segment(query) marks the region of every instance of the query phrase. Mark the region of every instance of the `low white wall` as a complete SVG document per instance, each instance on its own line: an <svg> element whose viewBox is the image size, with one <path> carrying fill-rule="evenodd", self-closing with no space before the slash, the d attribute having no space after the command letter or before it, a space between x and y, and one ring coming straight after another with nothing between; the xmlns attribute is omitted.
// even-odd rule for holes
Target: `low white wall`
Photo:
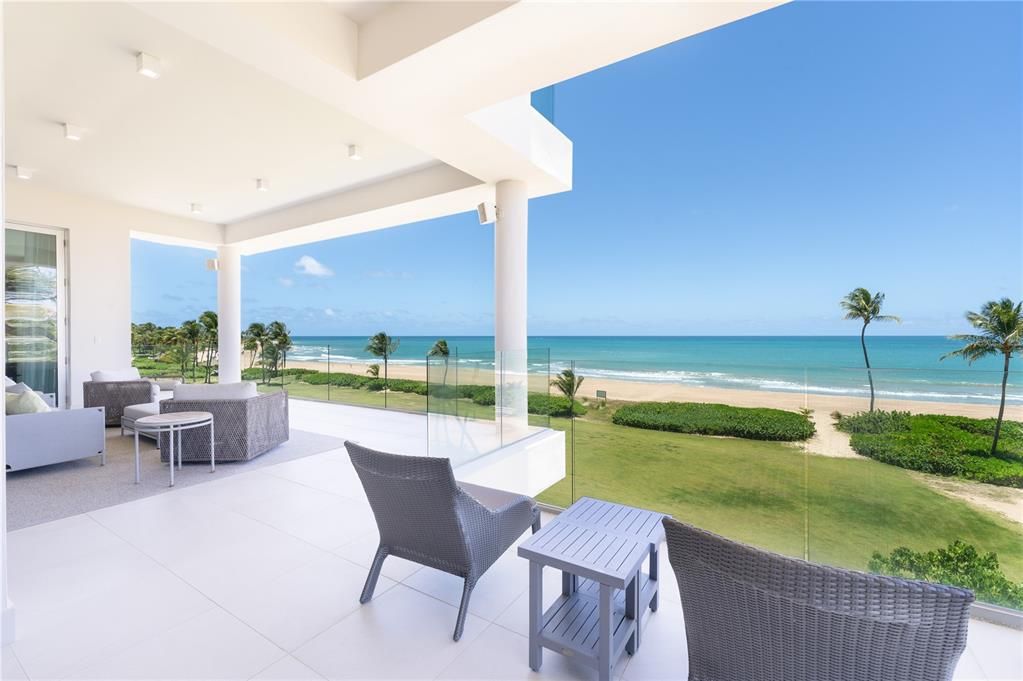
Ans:
<svg viewBox="0 0 1023 681"><path fill-rule="evenodd" d="M211 244L221 241L222 230L219 226L165 215L112 202L54 191L31 181L27 182L7 177L6 184L6 222L67 229L68 233L69 327L68 335L70 366L68 390L73 407L82 407L82 384L93 370L129 366L131 361L130 342L131 306L131 233L177 234L192 240L208 234Z"/></svg>
<svg viewBox="0 0 1023 681"><path fill-rule="evenodd" d="M457 480L534 496L566 477L565 454L565 432L545 429L522 440L458 466L454 470Z"/></svg>

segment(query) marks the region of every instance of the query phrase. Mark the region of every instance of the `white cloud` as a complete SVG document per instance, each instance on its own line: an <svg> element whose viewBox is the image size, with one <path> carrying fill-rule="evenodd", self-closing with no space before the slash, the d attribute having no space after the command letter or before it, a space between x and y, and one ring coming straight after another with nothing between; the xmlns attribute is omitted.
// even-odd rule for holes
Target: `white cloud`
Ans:
<svg viewBox="0 0 1023 681"><path fill-rule="evenodd" d="M318 277L329 277L334 275L334 271L311 256L307 255L303 255L296 261L295 266L296 271L301 274Z"/></svg>
<svg viewBox="0 0 1023 681"><path fill-rule="evenodd" d="M331 308L329 307L324 309L324 315L330 317L334 317L335 315L335 311Z"/></svg>
<svg viewBox="0 0 1023 681"><path fill-rule="evenodd" d="M292 287L294 284L294 280L288 277L281 277L277 280L281 286L288 288Z"/></svg>

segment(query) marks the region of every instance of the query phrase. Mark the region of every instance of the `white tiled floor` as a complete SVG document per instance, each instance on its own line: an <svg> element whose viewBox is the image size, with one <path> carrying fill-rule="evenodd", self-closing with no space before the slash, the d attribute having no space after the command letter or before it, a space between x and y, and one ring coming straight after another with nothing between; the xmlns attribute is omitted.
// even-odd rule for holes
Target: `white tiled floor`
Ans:
<svg viewBox="0 0 1023 681"><path fill-rule="evenodd" d="M11 533L9 540L11 593L17 609L19 641L3 651L3 679L516 679L520 678L591 679L590 671L549 651L540 674L531 673L526 662L526 564L510 550L477 585L462 642L451 641L460 586L455 578L393 558L387 561L373 602L361 607L357 601L376 542L375 524L344 451L334 451ZM649 618L641 651L618 664L615 676L625 680L686 678L682 613L673 579L664 579L661 610ZM371 446L396 450L418 425L406 415L336 413L310 403L292 402L294 426L358 439ZM1023 679L1023 634L975 621L956 679ZM552 597L559 591L558 575L549 573L545 592Z"/></svg>

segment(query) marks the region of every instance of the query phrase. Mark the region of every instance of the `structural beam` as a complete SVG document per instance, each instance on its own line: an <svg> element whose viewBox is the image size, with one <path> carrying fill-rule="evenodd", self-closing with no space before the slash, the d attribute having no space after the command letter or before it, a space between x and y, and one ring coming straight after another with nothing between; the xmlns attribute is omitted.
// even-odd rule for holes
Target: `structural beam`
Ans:
<svg viewBox="0 0 1023 681"><path fill-rule="evenodd" d="M218 379L220 383L232 383L241 381L241 255L238 247L230 245L220 245L217 250L218 354Z"/></svg>

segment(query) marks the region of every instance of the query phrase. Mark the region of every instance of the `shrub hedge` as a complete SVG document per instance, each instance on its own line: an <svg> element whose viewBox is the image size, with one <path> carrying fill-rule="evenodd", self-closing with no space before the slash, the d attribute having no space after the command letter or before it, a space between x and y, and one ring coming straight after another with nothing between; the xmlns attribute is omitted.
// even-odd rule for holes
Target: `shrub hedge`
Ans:
<svg viewBox="0 0 1023 681"><path fill-rule="evenodd" d="M496 402L495 386L465 384L456 386L436 385L431 387L424 381L394 378L387 381L386 386L390 391L414 394L424 396L429 392L430 396L445 399L457 398L470 400L479 406L493 406ZM312 385L327 385L375 391L385 390L385 382L383 378L349 373L328 373L307 369L288 369L281 372L301 382ZM531 393L528 397L528 411L533 414L568 417L569 413L569 400L565 397ZM244 380L262 380L262 370L258 368L249 368L242 371ZM586 408L576 401L574 413L578 416L586 413Z"/></svg>
<svg viewBox="0 0 1023 681"><path fill-rule="evenodd" d="M868 571L898 577L923 580L968 588L974 592L978 600L1023 610L1023 584L1012 583L1001 570L995 553L980 555L975 547L957 539L945 549L918 553L906 547L899 547L886 556L878 552L874 553L868 565Z"/></svg>
<svg viewBox="0 0 1023 681"><path fill-rule="evenodd" d="M746 408L717 404L666 402L643 402L621 406L612 416L612 423L625 426L682 433L738 437L747 439L779 441L795 441L808 439L814 435L815 426L808 416L798 413L766 408Z"/></svg>
<svg viewBox="0 0 1023 681"><path fill-rule="evenodd" d="M881 462L927 473L955 477L1004 486L1023 487L1023 424L1006 420L1003 424L997 455L991 456L990 451L995 419L974 419L966 417L938 415L913 415L903 412L876 412L845 416L837 414L836 427L841 431L850 433L850 445L858 453Z"/></svg>

